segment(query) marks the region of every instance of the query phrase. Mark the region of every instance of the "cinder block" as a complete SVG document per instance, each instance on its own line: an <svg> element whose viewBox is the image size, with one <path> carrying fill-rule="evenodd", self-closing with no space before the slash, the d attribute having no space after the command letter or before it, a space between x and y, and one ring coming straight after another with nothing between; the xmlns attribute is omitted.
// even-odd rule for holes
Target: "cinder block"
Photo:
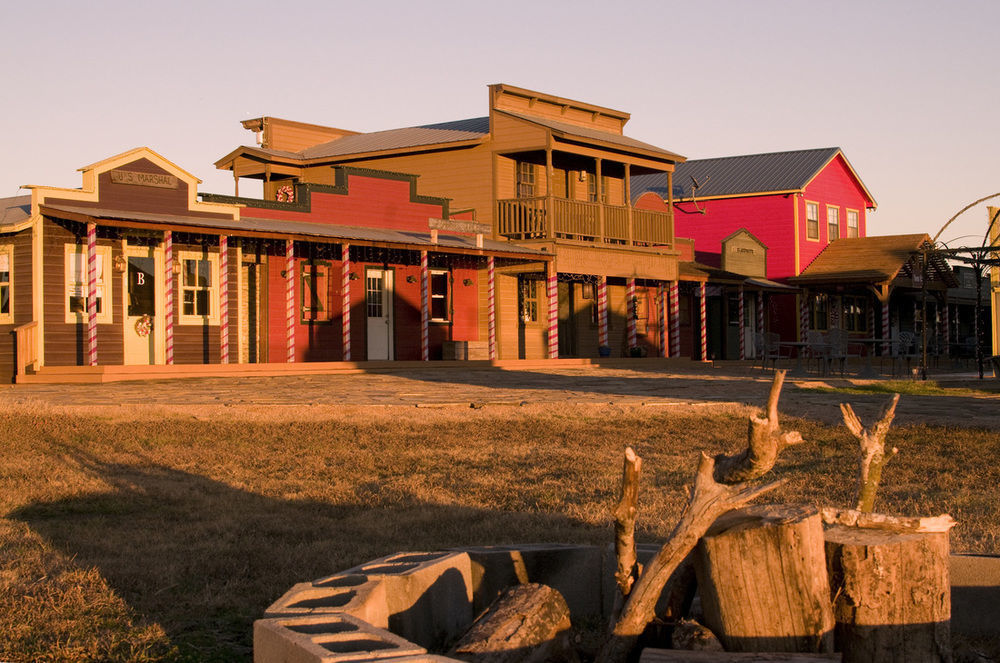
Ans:
<svg viewBox="0 0 1000 663"><path fill-rule="evenodd" d="M482 613L507 586L530 582L543 584L557 589L567 601L573 619L600 617L602 613L602 574L603 568L602 549L597 546L551 544L526 544L511 546L494 546L462 548L472 559L475 614Z"/></svg>
<svg viewBox="0 0 1000 663"><path fill-rule="evenodd" d="M459 552L440 551L431 553L421 552L399 553L376 559L344 572L341 576L362 575L383 586L388 616L386 621L390 631L430 649L441 649L464 632L473 621L472 602L472 574L469 556Z"/></svg>
<svg viewBox="0 0 1000 663"><path fill-rule="evenodd" d="M256 621L254 625L254 663L335 663L343 661L371 661L389 659L396 659L425 654L425 649L386 630L374 627L355 617L341 613L270 618Z"/></svg>
<svg viewBox="0 0 1000 663"><path fill-rule="evenodd" d="M265 617L294 616L316 614L343 613L351 615L379 628L389 628L389 612L385 586L380 579L371 579L361 574L339 574L310 582L296 584L265 610Z"/></svg>

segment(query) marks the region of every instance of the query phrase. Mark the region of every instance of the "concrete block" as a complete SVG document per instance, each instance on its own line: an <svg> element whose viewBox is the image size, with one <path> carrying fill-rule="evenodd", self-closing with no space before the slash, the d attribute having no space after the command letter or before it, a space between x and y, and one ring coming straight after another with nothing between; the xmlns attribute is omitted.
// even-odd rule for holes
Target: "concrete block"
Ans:
<svg viewBox="0 0 1000 663"><path fill-rule="evenodd" d="M316 614L343 613L351 615L379 628L389 628L389 611L385 584L379 579L370 579L362 574L339 574L310 582L296 584L265 610L265 617L294 616Z"/></svg>
<svg viewBox="0 0 1000 663"><path fill-rule="evenodd" d="M596 546L553 544L526 544L511 546L493 546L462 548L472 559L474 610L477 615L487 608L507 586L531 582L547 585L558 590L566 600L573 620L602 616L602 572L603 568L602 549Z"/></svg>
<svg viewBox="0 0 1000 663"><path fill-rule="evenodd" d="M462 552L439 551L430 553L424 552L398 553L371 561L344 572L341 576L359 575L381 584L384 589L387 613L387 626L392 632L430 649L440 650L463 633L473 621L472 600L472 575L470 557Z"/></svg>
<svg viewBox="0 0 1000 663"><path fill-rule="evenodd" d="M269 618L256 621L254 625L254 663L335 663L343 661L370 661L401 658L426 654L425 649L386 630L374 627L355 617L342 613Z"/></svg>

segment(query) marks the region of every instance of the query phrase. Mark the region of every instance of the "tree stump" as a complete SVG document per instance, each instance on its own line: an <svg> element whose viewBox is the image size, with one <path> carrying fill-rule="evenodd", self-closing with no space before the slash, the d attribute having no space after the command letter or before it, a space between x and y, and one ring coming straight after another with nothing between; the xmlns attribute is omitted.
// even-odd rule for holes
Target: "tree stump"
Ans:
<svg viewBox="0 0 1000 663"><path fill-rule="evenodd" d="M569 639L571 626L569 608L564 598L556 589L540 584L530 583L512 587L505 591L471 627L453 647L448 656L472 663L543 663L547 661L578 661Z"/></svg>
<svg viewBox="0 0 1000 663"><path fill-rule="evenodd" d="M727 651L820 653L833 651L833 621L823 543L823 529L819 513L814 507L793 505L764 505L740 509L719 518L699 544L695 561L705 623L718 637Z"/></svg>
<svg viewBox="0 0 1000 663"><path fill-rule="evenodd" d="M909 662L951 661L950 630L949 542L947 532L918 532L833 525L825 534L829 574L835 603L836 641L846 663L866 661Z"/></svg>

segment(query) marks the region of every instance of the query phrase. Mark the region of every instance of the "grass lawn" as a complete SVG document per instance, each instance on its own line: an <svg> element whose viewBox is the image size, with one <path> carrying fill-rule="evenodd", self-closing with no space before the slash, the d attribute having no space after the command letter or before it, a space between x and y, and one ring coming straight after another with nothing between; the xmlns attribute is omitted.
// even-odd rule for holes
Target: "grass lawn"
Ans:
<svg viewBox="0 0 1000 663"><path fill-rule="evenodd" d="M671 408L594 405L422 409L410 408L194 408L70 409L39 405L10 407L0 427L0 661L250 661L252 621L292 584L325 575L394 551L431 550L460 545L550 541L608 543L613 539L609 510L616 498L624 444L632 444L643 459L639 540L659 540L669 532L683 505L681 486L692 478L698 451L735 452L745 443L747 409L728 407ZM906 515L952 514L959 522L951 540L954 551L993 552L1000 550L1000 466L1000 432L913 427L893 429L888 440L901 451L886 469L878 506L881 511ZM786 450L773 473L789 480L767 499L851 506L857 443L843 426L833 428L785 417L783 425L800 430L808 443Z"/></svg>

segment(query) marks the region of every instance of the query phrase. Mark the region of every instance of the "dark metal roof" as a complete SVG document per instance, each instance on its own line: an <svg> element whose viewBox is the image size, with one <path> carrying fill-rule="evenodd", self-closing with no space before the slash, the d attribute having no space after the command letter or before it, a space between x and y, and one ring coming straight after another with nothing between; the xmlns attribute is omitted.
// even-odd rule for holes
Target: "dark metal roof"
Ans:
<svg viewBox="0 0 1000 663"><path fill-rule="evenodd" d="M31 213L31 199L30 195L5 198L0 198L0 232L5 227L11 227L29 218Z"/></svg>
<svg viewBox="0 0 1000 663"><path fill-rule="evenodd" d="M676 200L694 197L701 198L802 190L816 174L840 152L838 147L817 149L691 160L677 166L673 178L673 195ZM662 198L666 199L668 182L666 174L655 173L635 176L631 179L633 201L648 190L656 193ZM695 190L695 181L699 184Z"/></svg>
<svg viewBox="0 0 1000 663"><path fill-rule="evenodd" d="M371 242L425 247L430 251L435 247L468 250L477 250L475 236L455 235L440 233L436 244L431 241L430 232L407 231L309 222L243 217L239 220L141 212L60 205L44 206L43 211L57 217L60 212L72 215L101 219L176 226L229 231L238 236L241 230L249 235L261 233L294 237ZM484 238L482 250L487 253L521 254L531 257L549 256L544 252L503 241Z"/></svg>
<svg viewBox="0 0 1000 663"><path fill-rule="evenodd" d="M489 133L489 117L482 117L463 120L359 134L341 138L305 149L298 154L299 158L308 159L321 158L438 144L479 139Z"/></svg>
<svg viewBox="0 0 1000 663"><path fill-rule="evenodd" d="M685 157L664 149L620 134L615 133L536 116L523 114L505 110L498 110L498 112L544 127L573 138L581 139L585 141L596 141L610 144L627 149L638 149L679 161Z"/></svg>

